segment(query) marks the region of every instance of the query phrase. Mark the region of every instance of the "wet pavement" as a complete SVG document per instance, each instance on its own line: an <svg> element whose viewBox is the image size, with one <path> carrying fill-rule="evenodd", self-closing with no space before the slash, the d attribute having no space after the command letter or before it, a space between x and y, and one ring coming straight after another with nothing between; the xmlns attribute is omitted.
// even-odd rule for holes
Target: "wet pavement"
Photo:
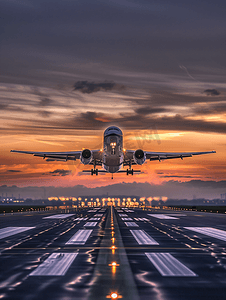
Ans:
<svg viewBox="0 0 226 300"><path fill-rule="evenodd" d="M0 215L0 299L22 299L29 300L44 299L53 300L85 299L89 300L104 299L151 299L156 300L225 299L226 291L226 215L218 214L187 211L127 209L121 208L106 207L98 209L84 209L78 212L72 210L59 212L47 212Z"/></svg>

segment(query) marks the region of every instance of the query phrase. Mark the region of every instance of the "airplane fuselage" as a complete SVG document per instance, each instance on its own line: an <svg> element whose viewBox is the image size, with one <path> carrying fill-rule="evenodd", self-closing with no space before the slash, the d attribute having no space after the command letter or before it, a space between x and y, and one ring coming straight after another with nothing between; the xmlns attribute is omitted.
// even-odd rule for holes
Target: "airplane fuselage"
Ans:
<svg viewBox="0 0 226 300"><path fill-rule="evenodd" d="M103 161L102 166L107 172L111 173L115 173L119 171L122 168L124 159L123 148L123 136L122 132L119 128L115 126L111 126L106 129L104 133L103 150Z"/></svg>

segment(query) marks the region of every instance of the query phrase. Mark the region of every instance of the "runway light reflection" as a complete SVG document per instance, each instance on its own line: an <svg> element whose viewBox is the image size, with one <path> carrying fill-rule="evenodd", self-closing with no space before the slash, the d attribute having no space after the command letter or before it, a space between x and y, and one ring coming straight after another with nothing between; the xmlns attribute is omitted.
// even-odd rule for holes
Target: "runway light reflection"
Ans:
<svg viewBox="0 0 226 300"><path fill-rule="evenodd" d="M117 299L121 298L123 297L116 292L112 292L111 294L106 296L106 298Z"/></svg>

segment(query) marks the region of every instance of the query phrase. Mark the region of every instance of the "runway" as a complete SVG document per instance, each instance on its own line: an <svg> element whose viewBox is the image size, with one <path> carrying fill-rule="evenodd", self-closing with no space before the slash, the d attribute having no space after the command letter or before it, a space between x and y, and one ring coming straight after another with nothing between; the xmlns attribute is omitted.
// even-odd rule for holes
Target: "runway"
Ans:
<svg viewBox="0 0 226 300"><path fill-rule="evenodd" d="M78 212L74 210L51 212L0 215L0 299L16 299L33 300L40 299L57 300L84 299L91 300L112 299L112 293L116 293L118 299L139 300L191 300L224 299L226 292L226 215L201 212L164 210L156 209L149 210L106 207L98 209L85 208Z"/></svg>

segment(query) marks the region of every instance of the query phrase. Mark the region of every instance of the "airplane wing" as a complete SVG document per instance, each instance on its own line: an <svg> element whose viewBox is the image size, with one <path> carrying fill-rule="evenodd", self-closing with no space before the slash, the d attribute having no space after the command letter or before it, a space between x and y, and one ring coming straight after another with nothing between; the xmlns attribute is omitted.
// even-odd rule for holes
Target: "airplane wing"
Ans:
<svg viewBox="0 0 226 300"><path fill-rule="evenodd" d="M75 161L76 159L80 159L82 152L83 151L78 151L60 152L41 152L25 151L15 150L11 150L11 152L17 153L30 154L37 157L41 157L47 161L66 161L71 160ZM93 160L89 163L92 164L94 159L99 161L101 158L100 153L102 152L99 150L92 150Z"/></svg>
<svg viewBox="0 0 226 300"><path fill-rule="evenodd" d="M144 151L145 156L146 154L146 159L148 159L151 161L158 160L160 161L168 159L173 159L180 158L182 159L187 157L191 157L195 155L200 155L207 154L216 153L216 151L196 152L154 152ZM135 152L135 150L126 150L126 158L132 160L132 164L136 164L134 162L134 158L133 156Z"/></svg>
<svg viewBox="0 0 226 300"><path fill-rule="evenodd" d="M205 154L216 153L216 151L209 151L205 152L184 152L180 153L178 152L174 153L160 152L145 152L146 154L146 158L149 159L151 160L149 161L156 160L160 160L171 159L180 158L182 159L187 157L191 157L195 155L201 155Z"/></svg>

